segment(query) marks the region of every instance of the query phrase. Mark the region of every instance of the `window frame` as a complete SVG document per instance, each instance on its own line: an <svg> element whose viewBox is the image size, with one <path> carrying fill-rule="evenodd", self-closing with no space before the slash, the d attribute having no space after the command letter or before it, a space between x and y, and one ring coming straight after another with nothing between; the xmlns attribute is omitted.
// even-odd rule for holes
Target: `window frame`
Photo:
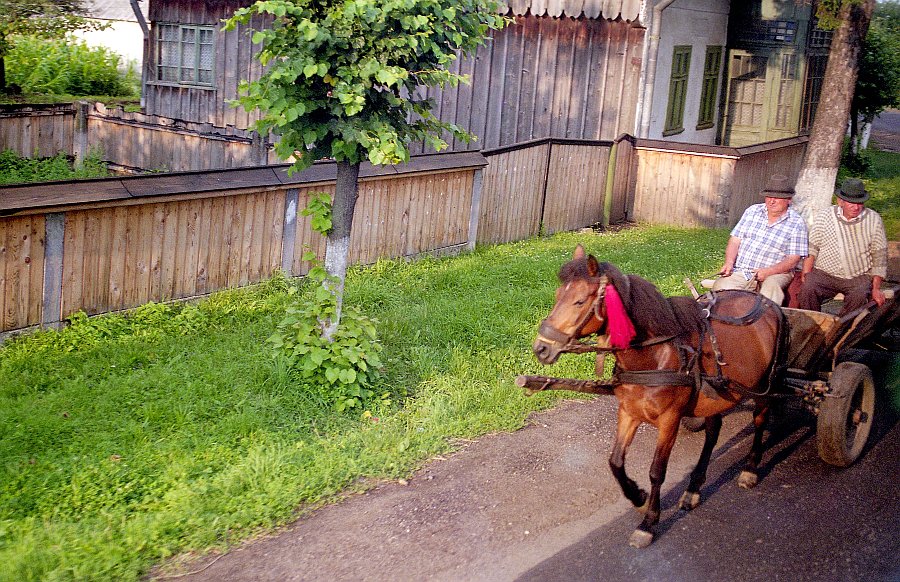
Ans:
<svg viewBox="0 0 900 582"><path fill-rule="evenodd" d="M173 22L160 22L156 24L156 32L154 36L155 50L155 57L154 61L155 71L153 83L159 85L205 89L216 89L215 63L216 31L214 26L201 24L189 24ZM211 53L210 68L201 68L202 47L209 46ZM175 39L164 39L163 34L166 29L175 29ZM174 58L164 64L163 57L174 51ZM174 71L175 79L163 77L166 70ZM185 59L184 47L191 47L189 59ZM185 41L185 32L192 32L193 40ZM200 80L204 73L208 73L209 82ZM190 71L192 79L183 78L185 71ZM204 42L204 34L208 34L209 42ZM170 46L164 52L164 43Z"/></svg>
<svg viewBox="0 0 900 582"><path fill-rule="evenodd" d="M715 121L716 106L718 99L719 79L721 75L722 59L724 52L724 47L720 45L707 45L704 65L702 87L696 129L703 130L714 127Z"/></svg>
<svg viewBox="0 0 900 582"><path fill-rule="evenodd" d="M668 101L662 136L674 135L684 131L684 117L691 61L692 45L677 45L673 47L672 66L670 77Z"/></svg>

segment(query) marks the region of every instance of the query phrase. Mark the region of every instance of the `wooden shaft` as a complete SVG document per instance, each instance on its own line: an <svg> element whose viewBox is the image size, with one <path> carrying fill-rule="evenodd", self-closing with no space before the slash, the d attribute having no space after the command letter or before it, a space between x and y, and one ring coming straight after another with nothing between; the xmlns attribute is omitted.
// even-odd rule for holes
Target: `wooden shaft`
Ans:
<svg viewBox="0 0 900 582"><path fill-rule="evenodd" d="M608 381L596 380L584 380L539 376L521 375L516 378L515 382L518 387L525 389L526 395L531 395L536 392L547 390L566 390L578 392L595 394L612 395L614 385Z"/></svg>

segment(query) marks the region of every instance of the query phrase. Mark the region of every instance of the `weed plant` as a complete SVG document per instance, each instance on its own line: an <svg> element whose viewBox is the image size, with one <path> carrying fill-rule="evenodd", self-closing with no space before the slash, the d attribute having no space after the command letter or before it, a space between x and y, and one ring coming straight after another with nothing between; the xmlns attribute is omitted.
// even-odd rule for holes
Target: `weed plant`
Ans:
<svg viewBox="0 0 900 582"><path fill-rule="evenodd" d="M565 355L551 367L539 366L530 349L538 324L553 304L557 270L579 242L599 258L654 281L665 294L687 294L681 279L706 277L719 268L728 232L639 227L617 233L567 234L486 248L455 258L390 261L350 270L345 301L377 319L384 366L379 388L392 396L363 411L340 414L313 392L299 390L288 367L267 342L291 301L290 283L280 276L253 288L219 293L195 304L148 304L129 313L91 318L76 314L66 329L10 338L0 350L0 580L137 580L153 565L183 552L223 548L290 519L341 492L364 488L375 480L405 477L431 457L452 450L458 440L521 427L528 414L574 395L562 391L526 398L513 382L518 373L590 378L594 368L590 355Z"/></svg>
<svg viewBox="0 0 900 582"><path fill-rule="evenodd" d="M86 156L81 167L75 168L69 158L61 153L51 158L23 158L11 150L0 151L0 184L14 184L78 179L107 177L111 175L105 163L101 161L99 152L94 152Z"/></svg>
<svg viewBox="0 0 900 582"><path fill-rule="evenodd" d="M68 39L57 39L51 40L20 36L14 38L10 49L5 58L8 83L16 85L25 93L38 93L66 95L136 96L139 92L139 77L132 67L123 64L121 56L103 47L89 47L86 43Z"/></svg>

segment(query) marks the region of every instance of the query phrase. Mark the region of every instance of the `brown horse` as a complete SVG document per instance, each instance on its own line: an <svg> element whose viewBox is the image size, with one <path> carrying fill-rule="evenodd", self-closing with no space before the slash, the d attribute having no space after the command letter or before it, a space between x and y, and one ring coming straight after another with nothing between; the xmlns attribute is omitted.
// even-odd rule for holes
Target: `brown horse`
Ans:
<svg viewBox="0 0 900 582"><path fill-rule="evenodd" d="M762 436L769 406L769 388L775 383L776 365L782 344L783 313L774 303L754 293L742 291L721 291L704 304L688 297L665 298L650 282L634 275L625 276L611 264L598 262L578 245L571 261L561 267L555 305L541 326L532 348L540 363L551 364L564 352L586 351L579 339L598 333L598 352L613 351L616 363L611 389L619 401L617 434L608 463L626 498L639 508L646 508L646 515L629 540L633 547L645 547L653 541L653 530L660 516L660 491L682 416L705 417L705 441L699 460L678 506L686 511L698 506L706 472L722 423L721 415L748 397L755 399L753 445L738 484L746 489L755 486L762 453ZM650 423L658 429L658 440L650 472L651 490L649 495L624 473L625 454L641 423ZM598 355L598 374L602 373L602 355Z"/></svg>

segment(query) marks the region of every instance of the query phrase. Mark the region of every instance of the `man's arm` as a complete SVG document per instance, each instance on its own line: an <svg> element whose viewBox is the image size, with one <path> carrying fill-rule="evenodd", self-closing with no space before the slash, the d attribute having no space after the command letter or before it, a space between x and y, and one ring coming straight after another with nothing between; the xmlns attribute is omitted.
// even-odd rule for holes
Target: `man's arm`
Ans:
<svg viewBox="0 0 900 582"><path fill-rule="evenodd" d="M738 255L741 239L734 236L730 236L725 252L725 260L722 268L719 273L721 275L727 277L731 275Z"/></svg>
<svg viewBox="0 0 900 582"><path fill-rule="evenodd" d="M769 276L783 273L787 273L794 269L801 259L801 255L788 255L786 258L772 266L760 269L756 271L756 279L761 282L765 280Z"/></svg>
<svg viewBox="0 0 900 582"><path fill-rule="evenodd" d="M816 255L811 255L804 258L800 276L801 278L801 283L805 282L806 275L811 272L814 267L816 259Z"/></svg>

